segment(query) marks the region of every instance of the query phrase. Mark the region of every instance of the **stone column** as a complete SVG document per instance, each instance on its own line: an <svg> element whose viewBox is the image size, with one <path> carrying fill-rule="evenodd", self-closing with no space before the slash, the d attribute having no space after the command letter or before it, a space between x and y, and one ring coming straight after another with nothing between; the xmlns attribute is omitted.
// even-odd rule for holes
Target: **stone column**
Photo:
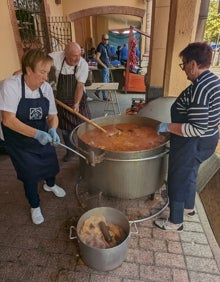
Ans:
<svg viewBox="0 0 220 282"><path fill-rule="evenodd" d="M179 52L191 42L195 41L196 32L201 1L202 0L153 0L151 39L151 49L148 72L146 100L162 96L178 96L181 91L186 87L189 82L186 79L184 72L180 69L179 64L181 61L179 57Z"/></svg>

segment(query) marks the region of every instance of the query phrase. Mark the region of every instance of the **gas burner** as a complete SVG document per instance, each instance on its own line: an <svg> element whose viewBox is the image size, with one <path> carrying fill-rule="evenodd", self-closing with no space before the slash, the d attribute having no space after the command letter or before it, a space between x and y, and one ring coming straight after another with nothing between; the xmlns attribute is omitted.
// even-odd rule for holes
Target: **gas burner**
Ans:
<svg viewBox="0 0 220 282"><path fill-rule="evenodd" d="M88 191L87 185L85 181L81 179L75 186L75 194L80 206L86 211L93 208L98 207L110 207L115 208L119 210L125 214L129 221L135 223L145 221L151 219L155 217L164 211L168 205L168 199L166 183L155 193L141 198L135 199L122 199L114 197L107 196L103 194L101 190L98 192L93 194Z"/></svg>

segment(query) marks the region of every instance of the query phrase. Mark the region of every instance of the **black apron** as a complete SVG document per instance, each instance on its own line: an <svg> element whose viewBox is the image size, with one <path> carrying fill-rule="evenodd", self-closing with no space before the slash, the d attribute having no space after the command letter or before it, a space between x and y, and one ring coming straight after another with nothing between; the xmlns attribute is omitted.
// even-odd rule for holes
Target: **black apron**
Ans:
<svg viewBox="0 0 220 282"><path fill-rule="evenodd" d="M201 163L208 158L213 154L217 145L218 139L218 133L210 137L188 137L190 138L179 136L174 134L170 134L170 145L169 160L168 183L168 192L170 204L170 218L171 222L178 223L183 222L183 209L193 209L195 204L196 182L199 168ZM171 107L171 121L174 123L188 123L187 117L179 113L177 109L178 100L181 97L178 97Z"/></svg>
<svg viewBox="0 0 220 282"><path fill-rule="evenodd" d="M17 178L22 181L34 182L55 176L59 171L59 167L55 148L50 144L42 145L36 140L34 138L28 137L6 127L2 123L3 136L4 134L6 148L8 152L17 173ZM32 99L25 99L25 89L24 78L22 74L21 80L22 86L22 96L18 105L16 116L20 121L30 126L46 132L48 131L47 118L49 107L49 100L43 96L43 94L39 87L40 98Z"/></svg>
<svg viewBox="0 0 220 282"><path fill-rule="evenodd" d="M75 77L77 66L75 66L74 73L75 74L71 74L65 75L61 73L63 67L64 61L65 60L63 60L60 72L58 78L57 89L57 93L56 98L64 103L69 106L72 107L74 103L74 96L77 83L77 81ZM72 114L65 109L61 106L57 105L58 114L59 122L59 128L65 130L71 131L77 126L84 121L77 116ZM79 112L83 115L90 119L91 118L91 114L88 106L86 93L84 92L81 100L79 106Z"/></svg>

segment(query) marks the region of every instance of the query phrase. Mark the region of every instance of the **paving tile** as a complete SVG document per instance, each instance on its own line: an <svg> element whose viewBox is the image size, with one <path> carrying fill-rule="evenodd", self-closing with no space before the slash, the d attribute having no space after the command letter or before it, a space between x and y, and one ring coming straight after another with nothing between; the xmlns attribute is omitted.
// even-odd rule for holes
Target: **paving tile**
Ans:
<svg viewBox="0 0 220 282"><path fill-rule="evenodd" d="M166 231L160 229L156 227L154 228L153 229L153 238L158 239L168 240L173 241L180 241L180 236L178 232Z"/></svg>
<svg viewBox="0 0 220 282"><path fill-rule="evenodd" d="M76 282L77 280L75 280L76 275L74 271L70 271L65 269L60 269L45 267L36 267L32 269L32 279L29 281L28 282L51 282L55 281L64 282ZM87 279L78 280L79 281L85 281L85 282L89 281L88 279L88 275L81 273L80 277L84 277Z"/></svg>
<svg viewBox="0 0 220 282"><path fill-rule="evenodd" d="M119 278L115 276L110 276L110 273L106 275L97 275L92 274L90 280L88 281L93 282L121 282L122 280L122 278Z"/></svg>
<svg viewBox="0 0 220 282"><path fill-rule="evenodd" d="M213 258L213 255L209 245L198 244L193 242L194 243L187 243L183 242L182 244L184 255L194 256L201 257Z"/></svg>
<svg viewBox="0 0 220 282"><path fill-rule="evenodd" d="M139 278L139 265L135 263L123 262L119 267L111 271L111 274L113 274L118 277L131 278L135 279Z"/></svg>
<svg viewBox="0 0 220 282"><path fill-rule="evenodd" d="M186 269L186 267L184 257L185 256L177 254L173 254L167 253L166 253L159 252L155 253L155 262L156 266L162 266L175 267L179 268Z"/></svg>
<svg viewBox="0 0 220 282"><path fill-rule="evenodd" d="M210 274L206 273L202 273L201 271L201 273L197 272L189 271L190 282L219 282L220 280L220 276L218 275Z"/></svg>
<svg viewBox="0 0 220 282"><path fill-rule="evenodd" d="M168 241L167 242L167 248L169 253L181 254L183 253L182 249L182 245L181 242L176 242L170 241L172 242Z"/></svg>
<svg viewBox="0 0 220 282"><path fill-rule="evenodd" d="M186 256L186 259L187 268L190 272L190 270L200 272L200 271L205 273L220 274L220 273L215 260L214 259L197 257L191 256Z"/></svg>
<svg viewBox="0 0 220 282"><path fill-rule="evenodd" d="M182 242L186 242L201 244L208 244L208 241L206 235L204 233L190 232L191 231L187 232L185 232L185 231L180 234L181 240Z"/></svg>
<svg viewBox="0 0 220 282"><path fill-rule="evenodd" d="M140 279L142 279L145 281L165 282L169 282L172 281L172 273L170 268L166 268L161 267L161 268L153 266L149 266L141 265L140 268Z"/></svg>
<svg viewBox="0 0 220 282"><path fill-rule="evenodd" d="M40 239L39 245L39 249L50 253L65 253L65 252L67 245L66 241L58 240L46 240Z"/></svg>
<svg viewBox="0 0 220 282"><path fill-rule="evenodd" d="M152 232L153 228L149 226L143 226L137 225L137 228L138 234L136 235L140 237L138 238L143 238L141 237L148 238L152 238ZM135 232L135 229L131 227L131 231L134 232Z"/></svg>
<svg viewBox="0 0 220 282"><path fill-rule="evenodd" d="M148 280L137 279L139 280L134 279L136 280L130 279L124 278L126 279L122 279L123 282L145 282Z"/></svg>
<svg viewBox="0 0 220 282"><path fill-rule="evenodd" d="M172 269L172 282L188 282L190 281L188 276L188 272L187 270L177 269Z"/></svg>
<svg viewBox="0 0 220 282"><path fill-rule="evenodd" d="M11 242L11 246L16 247L22 248L25 249L33 249L37 248L40 244L40 240L32 237L31 236L27 237L26 238L24 241L24 236L18 235L20 236L15 236L14 240Z"/></svg>
<svg viewBox="0 0 220 282"><path fill-rule="evenodd" d="M0 261L10 262L14 263L15 262L19 262L19 259L23 251L23 250L19 248L5 247L1 247L0 257ZM2 257L1 255L2 253Z"/></svg>
<svg viewBox="0 0 220 282"><path fill-rule="evenodd" d="M184 222L188 221L191 222L200 222L199 216L197 212L193 217L185 216L184 217Z"/></svg>
<svg viewBox="0 0 220 282"><path fill-rule="evenodd" d="M135 235L131 235L129 238L128 243L129 248L133 249L138 248L139 244L139 237Z"/></svg>
<svg viewBox="0 0 220 282"><path fill-rule="evenodd" d="M128 262L135 262L135 263L151 265L154 263L154 253L151 251L147 251L141 248L139 249L130 249L128 250L128 254L126 260Z"/></svg>
<svg viewBox="0 0 220 282"><path fill-rule="evenodd" d="M184 222L184 231L197 232L198 232L202 233L203 231L203 229L201 223L193 222Z"/></svg>
<svg viewBox="0 0 220 282"><path fill-rule="evenodd" d="M149 250L154 251L162 251L167 252L167 247L166 240L158 240L154 238L150 239L146 238L141 238L139 242L139 245L141 249Z"/></svg>
<svg viewBox="0 0 220 282"><path fill-rule="evenodd" d="M47 267L52 268L58 269L63 270L61 269L71 270L75 269L76 263L77 263L77 259L75 256L63 254L50 254L52 253L48 254Z"/></svg>
<svg viewBox="0 0 220 282"><path fill-rule="evenodd" d="M24 281L31 281L30 267L26 265L20 264L22 263L12 262L5 262L3 268L3 281ZM26 279L28 280L25 280Z"/></svg>
<svg viewBox="0 0 220 282"><path fill-rule="evenodd" d="M40 266L41 266L43 267L47 265L48 260L49 256L48 253L43 252L37 249L33 250L34 249L24 249L20 254L17 261L25 265Z"/></svg>

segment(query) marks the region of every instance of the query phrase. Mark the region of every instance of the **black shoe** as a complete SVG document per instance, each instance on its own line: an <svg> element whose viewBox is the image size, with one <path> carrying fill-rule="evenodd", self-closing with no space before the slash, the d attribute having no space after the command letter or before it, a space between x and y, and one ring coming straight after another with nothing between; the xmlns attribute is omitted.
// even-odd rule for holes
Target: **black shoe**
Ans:
<svg viewBox="0 0 220 282"><path fill-rule="evenodd" d="M184 212L184 216L185 215L189 217L193 217L195 214L196 213L195 210L191 210L193 211L186 213L188 212Z"/></svg>

